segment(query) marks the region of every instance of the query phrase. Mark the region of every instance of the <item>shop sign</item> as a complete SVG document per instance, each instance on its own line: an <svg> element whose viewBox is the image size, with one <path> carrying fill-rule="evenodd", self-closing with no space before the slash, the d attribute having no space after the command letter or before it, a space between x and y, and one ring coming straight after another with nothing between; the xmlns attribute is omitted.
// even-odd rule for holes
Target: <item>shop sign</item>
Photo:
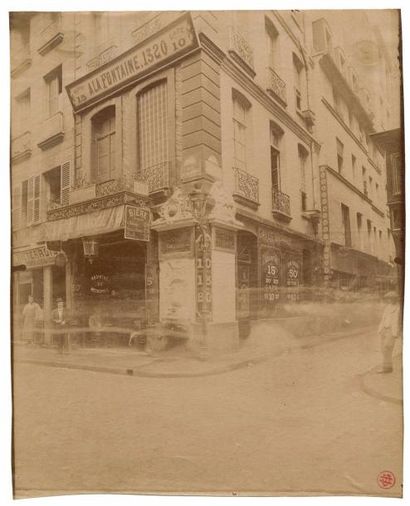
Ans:
<svg viewBox="0 0 410 506"><path fill-rule="evenodd" d="M279 300L280 294L279 288L280 282L280 257L279 252L271 249L266 249L261 251L261 264L263 296L264 303L269 305Z"/></svg>
<svg viewBox="0 0 410 506"><path fill-rule="evenodd" d="M189 14L185 14L163 29L108 63L67 86L67 91L73 106L74 110L79 110L113 93L119 89L136 81L145 75L164 65L169 61L181 56L198 46L193 24Z"/></svg>
<svg viewBox="0 0 410 506"><path fill-rule="evenodd" d="M288 260L286 264L286 284L289 289L287 295L288 300L294 301L298 300L298 291L300 276L300 263L295 260Z"/></svg>
<svg viewBox="0 0 410 506"><path fill-rule="evenodd" d="M167 254L178 253L191 252L192 246L192 227L186 227L184 228L166 231L160 233L160 251L161 255Z"/></svg>
<svg viewBox="0 0 410 506"><path fill-rule="evenodd" d="M127 239L149 242L150 238L150 209L143 207L138 207L127 205L125 207L124 238Z"/></svg>
<svg viewBox="0 0 410 506"><path fill-rule="evenodd" d="M215 248L228 251L235 251L235 232L231 230L226 229L217 227L214 230Z"/></svg>
<svg viewBox="0 0 410 506"><path fill-rule="evenodd" d="M211 237L209 231L206 227L201 228L197 227L196 233L195 248L196 274L196 288L197 310L197 315L204 317L210 317L212 310L212 267L211 244Z"/></svg>
<svg viewBox="0 0 410 506"><path fill-rule="evenodd" d="M62 251L52 251L48 249L46 245L42 245L28 250L13 253L13 265L25 265L27 269L34 268L39 268L47 266L51 266L56 264L56 258L61 258L61 255L65 255Z"/></svg>

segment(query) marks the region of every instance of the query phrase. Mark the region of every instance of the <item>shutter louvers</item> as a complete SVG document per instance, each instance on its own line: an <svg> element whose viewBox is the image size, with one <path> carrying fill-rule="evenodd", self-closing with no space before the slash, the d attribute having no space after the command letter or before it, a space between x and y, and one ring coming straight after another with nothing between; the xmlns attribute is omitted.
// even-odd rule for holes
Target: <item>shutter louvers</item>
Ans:
<svg viewBox="0 0 410 506"><path fill-rule="evenodd" d="M33 223L38 223L40 220L40 204L41 190L40 186L41 176L39 175L40 176L35 176L33 179Z"/></svg>
<svg viewBox="0 0 410 506"><path fill-rule="evenodd" d="M70 162L66 162L62 164L61 169L61 202L62 206L66 206L69 205L70 183Z"/></svg>
<svg viewBox="0 0 410 506"><path fill-rule="evenodd" d="M33 221L33 215L34 185L34 178L29 178L31 179L28 179L27 202L27 224L30 225Z"/></svg>
<svg viewBox="0 0 410 506"><path fill-rule="evenodd" d="M21 185L19 184L13 188L12 199L12 229L15 230L19 228L20 224L21 201Z"/></svg>

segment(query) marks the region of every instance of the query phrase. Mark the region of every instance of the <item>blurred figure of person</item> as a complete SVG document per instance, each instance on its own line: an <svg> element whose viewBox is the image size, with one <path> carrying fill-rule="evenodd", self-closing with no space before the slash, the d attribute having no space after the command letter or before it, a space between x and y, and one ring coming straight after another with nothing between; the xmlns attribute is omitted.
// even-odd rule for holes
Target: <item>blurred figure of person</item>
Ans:
<svg viewBox="0 0 410 506"><path fill-rule="evenodd" d="M34 340L36 328L36 323L41 313L41 308L39 304L35 302L33 296L29 294L27 304L24 306L22 314L23 316L23 340L25 343L32 344Z"/></svg>
<svg viewBox="0 0 410 506"><path fill-rule="evenodd" d="M57 340L58 352L61 354L65 353L69 353L70 349L70 344L69 340L70 336L68 331L64 331L69 323L68 319L69 319L68 313L65 307L64 300L61 298L57 298L56 303L57 307L53 310L52 315L52 321L54 325L54 328L59 330L58 334L56 334Z"/></svg>
<svg viewBox="0 0 410 506"><path fill-rule="evenodd" d="M94 311L90 316L88 322L89 327L92 331L89 341L91 345L95 346L97 344L101 342L102 336L102 331L104 324L102 313L100 306L97 306Z"/></svg>
<svg viewBox="0 0 410 506"><path fill-rule="evenodd" d="M381 339L382 365L378 372L381 373L391 373L393 370L393 363L392 359L395 342L400 332L400 307L398 294L393 291L387 293L384 297L387 303L382 316L378 329L378 333Z"/></svg>
<svg viewBox="0 0 410 506"><path fill-rule="evenodd" d="M44 312L40 305L39 310L36 317L35 326L35 340L36 344L41 345L45 344L44 343Z"/></svg>

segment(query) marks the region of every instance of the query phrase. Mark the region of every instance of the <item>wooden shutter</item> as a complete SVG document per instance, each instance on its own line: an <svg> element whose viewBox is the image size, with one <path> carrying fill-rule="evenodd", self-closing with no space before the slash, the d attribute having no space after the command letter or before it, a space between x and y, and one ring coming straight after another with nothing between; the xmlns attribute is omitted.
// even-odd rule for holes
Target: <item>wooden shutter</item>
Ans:
<svg viewBox="0 0 410 506"><path fill-rule="evenodd" d="M12 229L18 229L20 225L21 202L21 184L18 184L13 187L12 198Z"/></svg>
<svg viewBox="0 0 410 506"><path fill-rule="evenodd" d="M41 193L41 175L39 175L32 178L33 180L32 187L33 185L33 223L38 223L40 220L40 215Z"/></svg>
<svg viewBox="0 0 410 506"><path fill-rule="evenodd" d="M63 163L61 167L61 203L64 207L65 206L69 205L70 183L70 162L68 161L64 163Z"/></svg>
<svg viewBox="0 0 410 506"><path fill-rule="evenodd" d="M33 221L33 208L34 186L34 179L33 177L28 179L27 201L27 225L30 225Z"/></svg>

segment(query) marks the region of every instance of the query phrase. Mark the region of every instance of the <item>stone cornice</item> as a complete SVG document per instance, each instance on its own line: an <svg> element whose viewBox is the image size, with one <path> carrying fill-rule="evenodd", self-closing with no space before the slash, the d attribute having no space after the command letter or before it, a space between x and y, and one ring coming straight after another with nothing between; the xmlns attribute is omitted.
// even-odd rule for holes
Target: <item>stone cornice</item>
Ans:
<svg viewBox="0 0 410 506"><path fill-rule="evenodd" d="M296 238L298 239L316 243L321 245L324 243L320 238L312 236L293 230L288 227L282 225L267 219L259 216L249 211L242 209L237 208L236 212L239 217L242 216L257 223L257 224L266 226L268 228L279 231L290 237Z"/></svg>
<svg viewBox="0 0 410 506"><path fill-rule="evenodd" d="M262 105L304 142L309 145L313 144L320 148L319 142L305 129L294 119L272 98L248 76L237 67L226 54L209 39L203 32L200 36L201 46L216 62L220 64L222 69L233 79L239 84Z"/></svg>
<svg viewBox="0 0 410 506"><path fill-rule="evenodd" d="M331 174L342 182L347 186L354 192L370 205L374 212L375 212L382 217L386 216L385 215L382 211L373 204L372 200L368 197L355 186L348 180L334 169L329 166L326 166L326 168Z"/></svg>
<svg viewBox="0 0 410 506"><path fill-rule="evenodd" d="M322 98L322 102L331 113L337 120L344 129L349 135L356 143L366 156L368 157L368 152L365 147L360 141L354 134L353 132L346 124L337 112L327 100L323 97Z"/></svg>

